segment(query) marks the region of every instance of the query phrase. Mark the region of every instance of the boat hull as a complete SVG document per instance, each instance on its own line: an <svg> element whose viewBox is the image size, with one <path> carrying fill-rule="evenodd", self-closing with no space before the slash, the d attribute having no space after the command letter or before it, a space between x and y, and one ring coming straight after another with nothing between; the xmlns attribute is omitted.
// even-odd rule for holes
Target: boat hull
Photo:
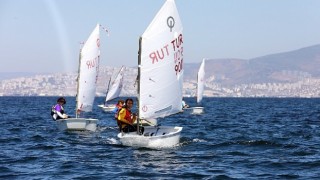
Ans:
<svg viewBox="0 0 320 180"><path fill-rule="evenodd" d="M97 119L83 118L70 118L66 119L62 119L56 120L59 130L64 131L96 131L97 127L98 120Z"/></svg>
<svg viewBox="0 0 320 180"><path fill-rule="evenodd" d="M189 108L184 108L183 110L191 113L192 114L202 114L204 112L204 108L202 107L191 107Z"/></svg>
<svg viewBox="0 0 320 180"><path fill-rule="evenodd" d="M122 145L129 146L137 147L158 148L164 148L173 147L179 144L181 131L182 131L182 127L178 127L160 126L159 127L155 126L144 126L144 131L142 135L138 135L137 132L133 132L127 133L122 132L118 134L118 138L119 138Z"/></svg>
<svg viewBox="0 0 320 180"><path fill-rule="evenodd" d="M98 105L98 107L100 107L103 111L108 112L110 112L114 110L116 106L114 105L110 105L106 106L102 105Z"/></svg>

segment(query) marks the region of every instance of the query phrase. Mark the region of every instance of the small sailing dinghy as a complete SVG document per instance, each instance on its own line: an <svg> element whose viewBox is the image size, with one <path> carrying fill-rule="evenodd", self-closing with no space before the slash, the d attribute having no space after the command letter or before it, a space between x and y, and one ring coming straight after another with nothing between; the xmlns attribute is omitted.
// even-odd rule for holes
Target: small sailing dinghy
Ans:
<svg viewBox="0 0 320 180"><path fill-rule="evenodd" d="M200 66L197 76L197 91L196 96L197 100L197 104L200 104L203 98L203 94L205 81L205 60L204 58ZM184 110L189 111L191 111L192 114L199 114L203 113L204 108L202 106L198 106L196 107L192 107L184 108Z"/></svg>
<svg viewBox="0 0 320 180"><path fill-rule="evenodd" d="M110 88L111 76L108 85L105 101L105 103L103 104L98 105L101 109L107 112L110 111L114 110L116 106L115 104L108 104L108 102L118 97L119 97L120 94L123 86L123 80L125 67L123 66L122 66L113 82L112 81L111 86Z"/></svg>
<svg viewBox="0 0 320 180"><path fill-rule="evenodd" d="M76 105L76 118L72 118L62 119L56 120L57 123L60 130L84 130L95 131L97 127L98 120L90 118L79 118L81 112L91 112L92 110L94 100L96 91L97 82L99 65L100 55L100 26L98 23L97 25L91 34L88 39L80 50L78 76L77 80L78 84L77 88Z"/></svg>
<svg viewBox="0 0 320 180"><path fill-rule="evenodd" d="M163 118L173 114L179 113L182 109L181 104L182 99L183 67L183 37L182 32L183 28L180 19L174 0L167 0L139 40L138 77L138 117L137 121L144 120L159 118ZM129 146L155 148L162 148L171 147L179 144L182 127L160 126L144 126L144 131L138 134L140 126L137 126L138 132L119 132L118 137L122 145Z"/></svg>

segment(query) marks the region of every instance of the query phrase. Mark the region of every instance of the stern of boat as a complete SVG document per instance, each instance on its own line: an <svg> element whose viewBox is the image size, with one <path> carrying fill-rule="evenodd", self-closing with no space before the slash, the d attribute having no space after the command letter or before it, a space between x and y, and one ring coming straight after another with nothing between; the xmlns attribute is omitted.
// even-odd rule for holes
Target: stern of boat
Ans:
<svg viewBox="0 0 320 180"><path fill-rule="evenodd" d="M70 130L71 131L87 131L96 131L98 121L97 119L83 118L70 118L66 119L62 119L56 120L59 130L66 131Z"/></svg>

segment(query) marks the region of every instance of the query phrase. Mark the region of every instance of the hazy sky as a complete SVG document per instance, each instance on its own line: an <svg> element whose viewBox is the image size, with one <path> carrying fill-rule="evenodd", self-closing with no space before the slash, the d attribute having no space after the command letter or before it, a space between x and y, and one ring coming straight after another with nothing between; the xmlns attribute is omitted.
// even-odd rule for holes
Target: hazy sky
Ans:
<svg viewBox="0 0 320 180"><path fill-rule="evenodd" d="M101 31L101 65L118 66L125 65L133 67L137 65L138 39L166 0L0 0L0 72L47 72L76 71L78 64L79 42L85 41L98 22L109 29L110 36ZM247 59L274 53L289 51L316 44L320 44L320 0L175 0L184 28L184 62L188 63L195 62L201 62L203 58L236 58Z"/></svg>

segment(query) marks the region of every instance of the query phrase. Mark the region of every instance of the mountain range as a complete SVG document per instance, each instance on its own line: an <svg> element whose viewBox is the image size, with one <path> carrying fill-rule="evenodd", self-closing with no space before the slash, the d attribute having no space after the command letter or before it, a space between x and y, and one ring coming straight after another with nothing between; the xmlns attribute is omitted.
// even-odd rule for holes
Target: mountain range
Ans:
<svg viewBox="0 0 320 180"><path fill-rule="evenodd" d="M223 59L206 59L206 79L215 81L215 82L225 86L231 86L239 84L258 83L292 83L304 77L311 77L318 78L320 75L319 66L320 68L320 45L316 45L307 47L287 52L272 54L251 59L237 59L233 58ZM196 79L196 76L200 63L192 63L188 64L185 64L185 80Z"/></svg>

